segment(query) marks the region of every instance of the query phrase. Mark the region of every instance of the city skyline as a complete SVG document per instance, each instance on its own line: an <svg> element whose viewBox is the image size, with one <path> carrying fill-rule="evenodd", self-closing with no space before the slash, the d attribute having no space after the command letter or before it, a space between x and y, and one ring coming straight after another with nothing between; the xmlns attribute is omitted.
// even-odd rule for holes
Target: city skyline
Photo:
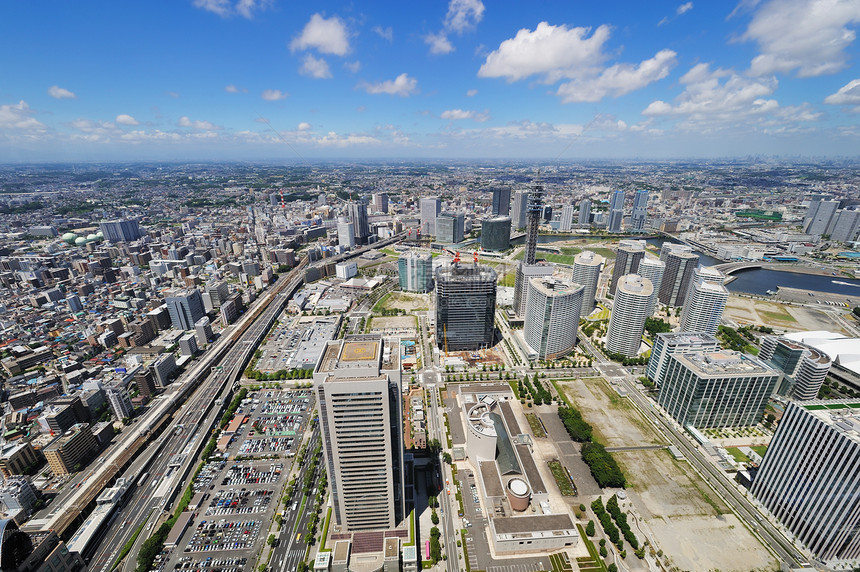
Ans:
<svg viewBox="0 0 860 572"><path fill-rule="evenodd" d="M2 10L0 44L9 55L0 94L0 152L5 162L54 161L249 159L294 161L345 158L626 158L717 157L757 154L800 156L844 156L857 147L860 104L857 32L860 4L851 0L802 0L713 4L675 1L644 5L627 2L577 6L556 2L528 5L461 0L403 7L387 3L358 6L337 2L297 6L274 0L187 0L141 5L96 3L82 4L5 4Z"/></svg>

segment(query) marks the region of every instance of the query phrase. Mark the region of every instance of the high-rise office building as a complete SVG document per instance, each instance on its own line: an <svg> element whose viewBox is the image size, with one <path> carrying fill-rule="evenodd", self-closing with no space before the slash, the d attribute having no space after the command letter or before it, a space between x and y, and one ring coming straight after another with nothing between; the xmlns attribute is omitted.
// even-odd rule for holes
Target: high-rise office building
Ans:
<svg viewBox="0 0 860 572"><path fill-rule="evenodd" d="M671 354L661 383L657 401L681 426L691 425L697 428L714 428L752 426L762 420L765 407L777 384L780 374L756 358L732 351Z"/></svg>
<svg viewBox="0 0 860 572"><path fill-rule="evenodd" d="M529 281L527 301L527 309L524 327L524 335L526 343L537 352L540 359L556 359L569 353L575 346L583 295L583 286L569 281L556 278L533 278Z"/></svg>
<svg viewBox="0 0 860 572"><path fill-rule="evenodd" d="M495 307L497 284L497 274L493 268L476 264L454 263L438 268L435 273L436 337L439 347L446 350L461 351L475 350L493 345Z"/></svg>
<svg viewBox="0 0 860 572"><path fill-rule="evenodd" d="M651 354L646 371L646 376L658 386L660 386L668 364L669 356L676 354L704 352L717 352L721 347L718 339L714 336L709 334L680 332L681 333L660 333L655 337Z"/></svg>
<svg viewBox="0 0 860 572"><path fill-rule="evenodd" d="M614 295L620 278L628 274L637 274L640 262L645 258L645 246L646 244L644 240L621 240L617 251L612 278L610 284L610 293Z"/></svg>
<svg viewBox="0 0 860 572"><path fill-rule="evenodd" d="M648 191L639 189L634 195L633 208L631 218L631 230L638 231L644 231L646 221L647 213Z"/></svg>
<svg viewBox="0 0 860 572"><path fill-rule="evenodd" d="M636 273L652 282L653 292L648 306L647 313L649 317L653 315L657 303L659 291L665 269L665 263L657 258L646 256L638 263L640 264Z"/></svg>
<svg viewBox="0 0 860 572"><path fill-rule="evenodd" d="M780 395L790 396L801 401L816 399L832 363L829 357L818 349L800 342L781 337L769 335L762 338L759 358L778 370L784 373L785 377L778 391Z"/></svg>
<svg viewBox="0 0 860 572"><path fill-rule="evenodd" d="M400 339L369 335L347 335L341 340L327 342L313 373L314 387L319 408L319 419L327 469L331 484L333 512L337 524L348 531L392 529L405 517L405 497L401 399Z"/></svg>
<svg viewBox="0 0 860 572"><path fill-rule="evenodd" d="M832 240L843 242L849 242L853 241L857 238L860 231L860 209L845 209L838 213L831 235Z"/></svg>
<svg viewBox="0 0 860 572"><path fill-rule="evenodd" d="M815 200L810 203L810 206L804 219L803 231L808 234L821 236L826 233L835 214L840 202L836 200Z"/></svg>
<svg viewBox="0 0 860 572"><path fill-rule="evenodd" d="M753 496L819 559L827 563L846 563L860 558L860 480L860 473L856 469L860 464L860 419L857 412L860 402L831 400L819 403L801 403L789 402L750 489Z"/></svg>
<svg viewBox="0 0 860 572"><path fill-rule="evenodd" d="M204 316L195 323L195 332L197 339L197 347L205 347L214 336L208 316Z"/></svg>
<svg viewBox="0 0 860 572"><path fill-rule="evenodd" d="M575 213L575 207L572 205L564 205L561 212L559 226L559 230L562 232L569 232L572 230L574 222L573 221Z"/></svg>
<svg viewBox="0 0 860 572"><path fill-rule="evenodd" d="M379 213L388 214L389 197L387 193L374 193L372 196L372 200L373 208L374 212Z"/></svg>
<svg viewBox="0 0 860 572"><path fill-rule="evenodd" d="M624 213L623 209L625 200L625 196L624 192L620 190L616 190L611 194L609 209L607 230L610 232L621 232Z"/></svg>
<svg viewBox="0 0 860 572"><path fill-rule="evenodd" d="M348 205L348 210L353 227L353 235L355 239L355 243L362 245L367 244L370 234L370 230L367 212L367 206L361 202L350 202Z"/></svg>
<svg viewBox="0 0 860 572"><path fill-rule="evenodd" d="M712 335L716 334L729 294L727 290L722 284L706 281L700 281L693 284L683 307L680 324L680 332L703 332Z"/></svg>
<svg viewBox="0 0 860 572"><path fill-rule="evenodd" d="M483 219L481 230L481 249L491 251L502 251L510 248L511 219L506 216Z"/></svg>
<svg viewBox="0 0 860 572"><path fill-rule="evenodd" d="M527 221L528 202L529 192L528 190L519 190L514 193L512 208L512 222L513 228L518 230L526 227Z"/></svg>
<svg viewBox="0 0 860 572"><path fill-rule="evenodd" d="M352 248L356 245L353 224L345 217L339 217L336 228L337 229L338 243L345 248Z"/></svg>
<svg viewBox="0 0 860 572"><path fill-rule="evenodd" d="M464 237L464 215L461 213L441 212L436 218L436 235L437 242L444 243L458 243L463 241Z"/></svg>
<svg viewBox="0 0 860 572"><path fill-rule="evenodd" d="M635 274L629 274L620 278L616 292L607 332L606 348L609 352L621 354L627 357L636 357L640 346L646 318L649 300L653 292L653 286L649 280Z"/></svg>
<svg viewBox="0 0 860 572"><path fill-rule="evenodd" d="M441 209L441 203L439 197L426 197L420 199L420 215L421 231L422 235L436 236L436 218Z"/></svg>
<svg viewBox="0 0 860 572"><path fill-rule="evenodd" d="M572 282L583 285L583 298L580 317L585 317L591 314L595 306L595 298L599 282L601 272L605 259L591 251L586 250L581 252L575 256L572 274Z"/></svg>
<svg viewBox="0 0 860 572"><path fill-rule="evenodd" d="M516 268L513 307L514 311L517 316L523 317L526 310L526 306L528 290L528 284L531 279L537 277L547 277L552 275L555 270L554 265L546 263L534 264L526 264L521 260Z"/></svg>
<svg viewBox="0 0 860 572"><path fill-rule="evenodd" d="M683 306L688 291L693 278L694 272L698 265L699 255L693 252L691 248L687 246L667 242L663 244L660 253L660 258L666 265L659 293L659 300L662 304L675 307Z"/></svg>
<svg viewBox="0 0 860 572"><path fill-rule="evenodd" d="M190 289L186 290L175 291L164 299L171 321L173 327L180 330L189 330L193 329L196 322L202 318L205 314L202 297L197 289Z"/></svg>
<svg viewBox="0 0 860 572"><path fill-rule="evenodd" d="M130 242L139 239L143 234L139 228L139 224L137 220L132 219L130 220L124 220L102 221L98 224L105 240L111 242Z"/></svg>
<svg viewBox="0 0 860 572"><path fill-rule="evenodd" d="M591 206L591 199L584 199L579 203L578 224L583 226L587 226L590 224Z"/></svg>
<svg viewBox="0 0 860 572"><path fill-rule="evenodd" d="M510 215L511 198L511 188L506 186L492 189L492 200L491 213L494 217L505 216L505 217Z"/></svg>
<svg viewBox="0 0 860 572"><path fill-rule="evenodd" d="M398 260L398 267L399 283L401 290L405 291L420 292L430 292L433 288L432 257L430 253L423 254L411 251L400 256Z"/></svg>

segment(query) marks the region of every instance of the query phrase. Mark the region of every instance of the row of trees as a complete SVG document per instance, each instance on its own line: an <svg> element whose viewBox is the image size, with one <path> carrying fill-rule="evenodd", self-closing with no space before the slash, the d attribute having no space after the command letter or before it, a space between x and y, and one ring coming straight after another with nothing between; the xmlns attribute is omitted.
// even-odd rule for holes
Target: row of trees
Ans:
<svg viewBox="0 0 860 572"><path fill-rule="evenodd" d="M639 545L638 540L627 522L627 514L621 510L618 504L617 496L613 495L606 503L606 510L611 515L621 532L623 536L635 551L639 551Z"/></svg>
<svg viewBox="0 0 860 572"><path fill-rule="evenodd" d="M626 481L623 473L610 453L599 443L593 441L593 428L582 416L577 409L570 407L558 407L558 414L570 436L575 441L583 443L581 453L583 460L589 467L592 475L601 488L612 487L624 488Z"/></svg>
<svg viewBox="0 0 860 572"><path fill-rule="evenodd" d="M524 376L524 379L518 383L519 394L524 397L530 395L535 405L540 405L544 403L551 404L552 400L552 395L543 385L539 378L539 374L535 373L533 377L533 385L528 376Z"/></svg>

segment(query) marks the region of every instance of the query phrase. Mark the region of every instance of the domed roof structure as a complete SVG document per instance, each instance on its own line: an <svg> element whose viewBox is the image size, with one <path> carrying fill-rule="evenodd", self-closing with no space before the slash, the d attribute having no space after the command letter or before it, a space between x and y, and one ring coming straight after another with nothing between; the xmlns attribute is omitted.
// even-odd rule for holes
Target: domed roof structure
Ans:
<svg viewBox="0 0 860 572"><path fill-rule="evenodd" d="M63 234L61 238L65 242L69 244L74 244L75 241L78 237L75 233L71 232L66 232L68 233Z"/></svg>
<svg viewBox="0 0 860 572"><path fill-rule="evenodd" d="M33 551L32 541L29 535L19 530L17 524L11 519L0 520L0 567L3 570L15 570L20 566Z"/></svg>
<svg viewBox="0 0 860 572"><path fill-rule="evenodd" d="M77 246L82 246L86 244L87 243L87 239L83 237L79 237L75 239L74 244Z"/></svg>

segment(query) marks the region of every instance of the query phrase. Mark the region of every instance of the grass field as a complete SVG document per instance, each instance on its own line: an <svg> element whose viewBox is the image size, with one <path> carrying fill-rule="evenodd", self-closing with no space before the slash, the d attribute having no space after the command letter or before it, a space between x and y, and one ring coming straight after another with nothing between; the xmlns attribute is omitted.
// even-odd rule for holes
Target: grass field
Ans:
<svg viewBox="0 0 860 572"><path fill-rule="evenodd" d="M506 274L499 277L499 285L506 287L514 287L515 285L516 274L514 272L510 272Z"/></svg>
<svg viewBox="0 0 860 572"><path fill-rule="evenodd" d="M745 462L743 463L749 462L748 457L741 452L738 448L734 447L725 448L729 454L738 462Z"/></svg>
<svg viewBox="0 0 860 572"><path fill-rule="evenodd" d="M600 247L595 248L587 248L596 254L597 254L606 258L613 259L616 257L616 252L608 248Z"/></svg>
<svg viewBox="0 0 860 572"><path fill-rule="evenodd" d="M533 413L525 413L526 417L528 421L530 427L535 437L542 438L547 436L537 416Z"/></svg>
<svg viewBox="0 0 860 572"><path fill-rule="evenodd" d="M562 495L565 496L575 496L576 492L573 487L566 471L559 461L549 461L548 464L555 480L558 485Z"/></svg>

